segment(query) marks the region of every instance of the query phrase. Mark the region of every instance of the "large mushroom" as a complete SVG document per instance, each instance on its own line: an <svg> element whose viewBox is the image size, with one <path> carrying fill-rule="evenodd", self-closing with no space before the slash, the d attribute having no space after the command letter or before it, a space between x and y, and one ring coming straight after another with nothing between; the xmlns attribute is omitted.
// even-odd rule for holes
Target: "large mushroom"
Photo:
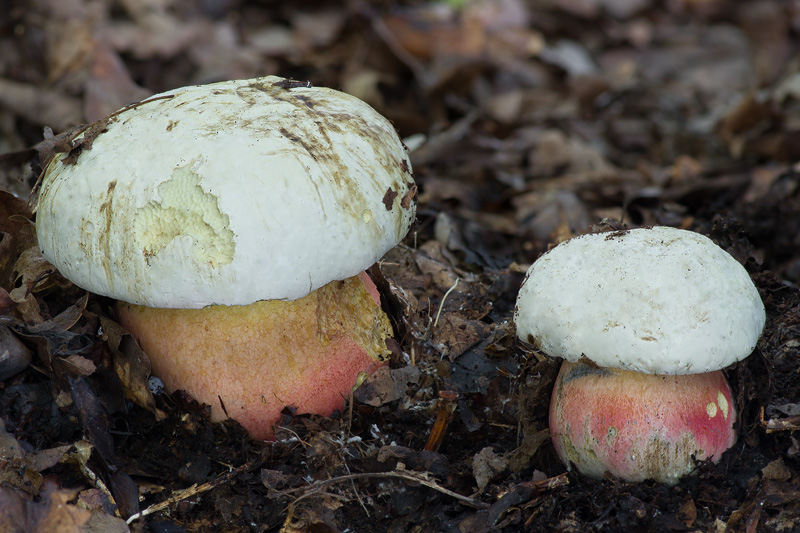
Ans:
<svg viewBox="0 0 800 533"><path fill-rule="evenodd" d="M37 209L36 231L44 255L66 277L84 289L116 299L118 320L136 336L168 390L182 389L211 406L213 420L234 417L256 438L269 438L284 406L326 415L342 407L359 374L381 365L389 353L385 340L393 334L375 287L364 271L405 236L415 216L415 187L406 150L391 124L361 100L340 92L272 77L181 88L158 95L122 110L77 138L72 153L57 155L46 168Z"/></svg>
<svg viewBox="0 0 800 533"><path fill-rule="evenodd" d="M550 429L556 451L564 464L592 477L615 476L632 482L651 479L672 485L695 468L696 460L719 460L722 453L734 444L736 412L731 390L721 369L750 355L766 322L763 302L744 267L704 235L663 226L584 235L565 241L541 256L529 269L518 297L515 318L518 336L551 356L565 358L551 398Z"/></svg>

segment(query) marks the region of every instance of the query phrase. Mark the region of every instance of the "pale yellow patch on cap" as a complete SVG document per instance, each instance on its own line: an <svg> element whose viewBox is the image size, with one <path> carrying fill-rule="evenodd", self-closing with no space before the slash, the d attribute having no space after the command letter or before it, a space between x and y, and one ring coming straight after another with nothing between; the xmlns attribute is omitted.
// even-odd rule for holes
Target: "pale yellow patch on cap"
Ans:
<svg viewBox="0 0 800 533"><path fill-rule="evenodd" d="M155 256L176 238L186 236L192 238L192 250L198 264L209 264L216 269L232 262L235 251L234 234L229 228L229 217L220 210L217 197L203 189L200 183L201 177L185 166L175 169L170 179L161 183L158 187L159 201L151 201L136 213L134 224L134 237L147 258Z"/></svg>

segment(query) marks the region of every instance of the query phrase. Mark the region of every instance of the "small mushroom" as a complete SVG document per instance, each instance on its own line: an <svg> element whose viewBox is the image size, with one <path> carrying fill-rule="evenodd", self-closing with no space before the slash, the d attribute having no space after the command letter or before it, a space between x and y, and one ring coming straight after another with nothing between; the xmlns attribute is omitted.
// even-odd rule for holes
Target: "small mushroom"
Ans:
<svg viewBox="0 0 800 533"><path fill-rule="evenodd" d="M695 469L695 460L719 460L722 453L734 444L736 412L730 388L721 369L748 356L754 349L765 323L765 310L759 295L744 267L709 239L694 232L665 227L654 227L579 236L560 244L541 256L529 270L520 291L514 319L519 337L550 355L565 359L555 385L550 405L550 430L556 451L564 464L592 477L615 476L632 482L651 479L672 485Z"/></svg>
<svg viewBox="0 0 800 533"><path fill-rule="evenodd" d="M138 339L168 391L182 389L211 406L213 420L234 417L256 438L269 438L284 406L326 415L342 407L359 374L381 365L389 353L385 340L393 334L373 283L363 272L405 236L415 216L415 203L400 204L414 186L407 154L392 125L362 101L341 92L267 77L180 88L156 96L116 113L78 138L71 153L55 156L46 169L38 204L36 231L44 255L66 277L84 289L118 300L117 317ZM387 201L386 190L397 193Z"/></svg>

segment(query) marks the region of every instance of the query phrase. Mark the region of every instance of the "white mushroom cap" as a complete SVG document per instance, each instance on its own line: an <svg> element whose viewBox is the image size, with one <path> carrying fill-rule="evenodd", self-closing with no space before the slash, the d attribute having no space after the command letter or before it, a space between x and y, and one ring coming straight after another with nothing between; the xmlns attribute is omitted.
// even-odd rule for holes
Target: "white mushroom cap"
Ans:
<svg viewBox="0 0 800 533"><path fill-rule="evenodd" d="M212 304L243 305L259 300L299 298L331 281L351 277L371 265L405 236L415 216L414 185L408 156L392 125L364 102L341 92L292 83L275 76L175 89L111 116L106 130L95 137L90 149L82 149L73 165L62 153L47 168L38 204L37 233L44 255L66 277L87 290L124 301L156 307L199 308Z"/></svg>
<svg viewBox="0 0 800 533"><path fill-rule="evenodd" d="M654 227L618 232L583 235L560 244L541 256L529 269L518 297L515 321L519 338L532 343L548 354L575 362L584 357L603 367L613 367L653 374L691 374L718 370L748 356L754 348L765 323L765 310L757 290L743 266L706 237L693 232L666 227Z"/></svg>

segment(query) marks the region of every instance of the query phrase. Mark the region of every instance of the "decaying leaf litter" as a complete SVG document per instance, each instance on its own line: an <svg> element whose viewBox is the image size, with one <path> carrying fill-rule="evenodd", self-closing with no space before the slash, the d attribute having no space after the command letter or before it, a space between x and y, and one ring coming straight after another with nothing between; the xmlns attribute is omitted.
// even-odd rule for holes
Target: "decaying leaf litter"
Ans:
<svg viewBox="0 0 800 533"><path fill-rule="evenodd" d="M0 15L0 154L0 207L0 335L5 351L0 405L3 446L0 529L12 531L207 531L222 526L231 531L400 531L639 530L792 531L800 513L798 330L800 259L798 171L800 103L800 7L791 2L718 0L671 2L592 0L351 3L340 6L310 1L286 6L233 0L228 2L39 0L11 3ZM60 277L36 250L29 194L46 154L65 149L58 134L99 119L132 102L175 86L276 74L353 93L392 120L409 147L419 190L418 221L408 238L372 270L399 341L390 366L366 380L340 417L297 416L287 407L276 444L251 441L234 423L209 424L206 409L185 395L150 392L147 359L130 336L114 323L107 300L86 293ZM767 326L754 355L727 371L740 407L739 443L716 464L698 464L698 474L676 486L596 481L565 473L547 438L547 406L558 363L516 341L510 317L524 271L548 245L599 224L617 227L663 224L704 232L741 261L752 274L767 308Z"/></svg>

